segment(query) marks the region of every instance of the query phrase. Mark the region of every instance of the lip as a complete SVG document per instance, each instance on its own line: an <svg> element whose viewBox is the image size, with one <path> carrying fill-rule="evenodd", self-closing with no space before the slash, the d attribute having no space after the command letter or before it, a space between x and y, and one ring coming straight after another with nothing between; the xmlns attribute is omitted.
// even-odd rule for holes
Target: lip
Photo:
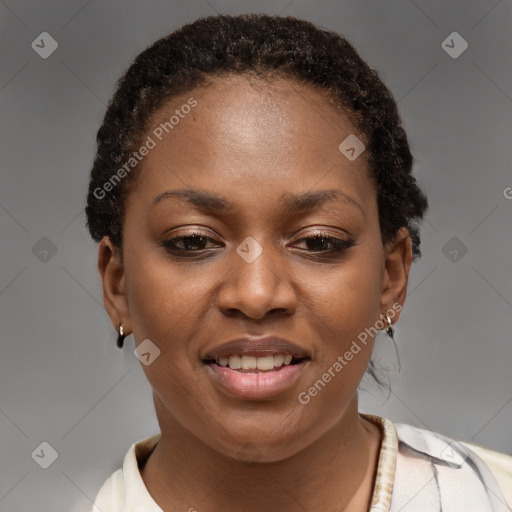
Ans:
<svg viewBox="0 0 512 512"><path fill-rule="evenodd" d="M232 340L212 348L201 358L208 370L208 374L232 396L244 399L268 399L276 396L292 388L311 359L311 355L309 351L295 343L277 336L270 336L262 338L243 337ZM258 370L242 372L218 365L217 361L222 357L228 357L232 355L263 357L271 354L292 355L295 360L300 359L300 361L281 366L271 371L262 372Z"/></svg>
<svg viewBox="0 0 512 512"><path fill-rule="evenodd" d="M258 357L262 357L272 354L281 354L285 355L289 354L298 359L311 358L311 354L307 350L288 340L277 336L268 336L259 338L249 337L237 338L210 349L201 359L206 362L217 360L221 357L228 357L231 355L249 355Z"/></svg>
<svg viewBox="0 0 512 512"><path fill-rule="evenodd" d="M217 382L221 384L229 394L238 398L247 399L269 399L291 388L299 378L302 371L311 360L305 359L295 364L284 365L275 370L262 373L243 373L226 367L222 367L213 362L207 364L208 372L213 378Z"/></svg>

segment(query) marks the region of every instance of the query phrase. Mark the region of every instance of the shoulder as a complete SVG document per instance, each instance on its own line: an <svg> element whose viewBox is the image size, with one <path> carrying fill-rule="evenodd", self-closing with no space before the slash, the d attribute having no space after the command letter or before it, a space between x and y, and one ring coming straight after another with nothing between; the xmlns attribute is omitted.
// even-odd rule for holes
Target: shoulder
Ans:
<svg viewBox="0 0 512 512"><path fill-rule="evenodd" d="M477 455L487 466L496 480L510 508L512 508L512 455L499 452L468 442L461 442L470 451Z"/></svg>
<svg viewBox="0 0 512 512"><path fill-rule="evenodd" d="M101 487L96 496L94 502L91 512L117 512L125 509L125 497L122 468L120 468L110 475Z"/></svg>
<svg viewBox="0 0 512 512"><path fill-rule="evenodd" d="M124 458L123 467L111 474L101 487L96 496L91 512L124 512L142 510L146 512L162 512L161 508L155 503L145 485L140 472L139 467L147 458L161 437L160 432L134 443L130 447Z"/></svg>
<svg viewBox="0 0 512 512"><path fill-rule="evenodd" d="M403 424L396 424L398 448L392 506L391 510L413 511L422 510L442 510L446 512L457 511L509 511L505 497L512 487L512 456L481 448L476 445L456 441L442 434Z"/></svg>

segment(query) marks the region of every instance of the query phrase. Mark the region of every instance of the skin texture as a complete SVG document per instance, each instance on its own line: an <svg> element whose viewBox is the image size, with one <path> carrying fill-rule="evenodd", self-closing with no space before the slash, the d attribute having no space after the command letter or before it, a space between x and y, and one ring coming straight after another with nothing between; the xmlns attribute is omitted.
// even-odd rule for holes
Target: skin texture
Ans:
<svg viewBox="0 0 512 512"><path fill-rule="evenodd" d="M169 102L150 122L148 133L193 96L199 103L145 158L126 205L122 261L107 236L100 242L98 264L106 307L115 328L122 321L126 333L133 333L137 345L148 337L162 352L152 364L142 367L151 385L162 438L142 470L143 479L154 499L164 510L233 511L287 510L365 511L371 499L380 439L380 429L358 415L357 390L371 355L372 339L308 405L301 405L296 396L307 389L345 352L364 329L374 325L394 303L404 304L412 254L411 241L404 227L393 242L383 246L379 229L376 191L368 175L365 153L351 163L337 147L354 129L347 117L322 91L282 79L267 81L242 77L226 77ZM217 384L200 358L206 351L238 336L266 334L282 336L301 346L312 356L292 388L271 399L252 400L233 397ZM152 205L153 199L165 191L184 188L198 189L223 195L233 206L224 212L203 211L171 197ZM282 211L284 195L337 188L352 199L334 199L303 213L287 216ZM190 258L172 256L162 242L197 230L212 240L202 244L210 256ZM318 229L332 237L354 240L355 245L339 253L329 253L330 244L316 245L302 239L313 236ZM264 251L254 262L246 263L235 250L248 235L256 239Z"/></svg>

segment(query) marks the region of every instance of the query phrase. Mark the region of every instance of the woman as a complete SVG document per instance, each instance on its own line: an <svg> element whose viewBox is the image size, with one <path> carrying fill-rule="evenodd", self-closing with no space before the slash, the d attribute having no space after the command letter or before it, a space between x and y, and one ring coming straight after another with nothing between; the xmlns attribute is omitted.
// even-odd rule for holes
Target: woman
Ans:
<svg viewBox="0 0 512 512"><path fill-rule="evenodd" d="M90 233L99 244L98 264L106 309L118 333L118 346L132 332L145 375L151 384L160 433L131 445L123 466L104 483L95 500L95 511L305 511L508 511L504 491L510 457L459 443L438 434L358 412L357 388L367 369L376 376L370 360L375 336L380 329L392 337L406 297L408 277L413 259L420 256L418 224L427 208L427 200L411 174L412 158L392 94L344 38L294 18L249 15L209 17L185 26L142 52L121 79L98 134L98 149L91 176L86 214Z"/></svg>

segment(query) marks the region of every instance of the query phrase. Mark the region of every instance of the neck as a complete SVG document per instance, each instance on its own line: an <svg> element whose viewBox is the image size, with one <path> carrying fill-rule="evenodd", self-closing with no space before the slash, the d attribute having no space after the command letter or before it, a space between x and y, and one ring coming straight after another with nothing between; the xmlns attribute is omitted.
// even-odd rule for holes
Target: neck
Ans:
<svg viewBox="0 0 512 512"><path fill-rule="evenodd" d="M298 453L282 461L263 463L249 463L228 457L213 449L193 435L172 417L159 415L158 401L155 397L155 405L162 433L160 440L141 471L142 477L153 499L165 510L176 510L221 511L226 512L237 511L254 512L264 510L282 510L293 511L313 510L359 512L368 510L372 495L381 436L380 428L358 415L357 399L348 407L340 421L324 435Z"/></svg>

